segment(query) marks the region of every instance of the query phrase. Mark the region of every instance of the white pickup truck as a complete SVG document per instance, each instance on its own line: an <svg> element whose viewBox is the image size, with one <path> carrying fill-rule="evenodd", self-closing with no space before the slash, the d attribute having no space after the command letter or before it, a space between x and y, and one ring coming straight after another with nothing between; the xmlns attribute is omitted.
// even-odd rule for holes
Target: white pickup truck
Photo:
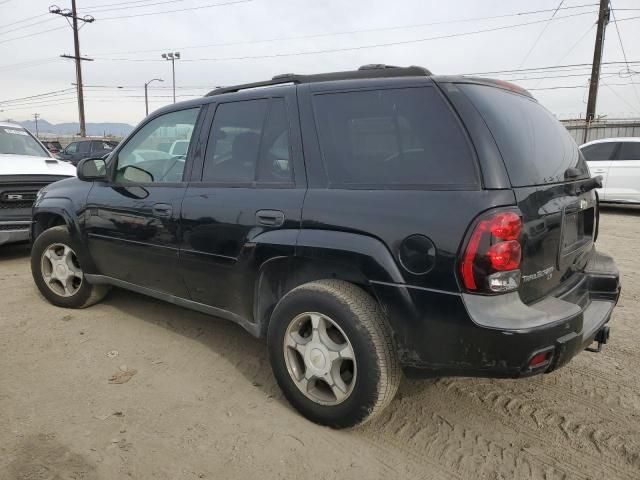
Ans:
<svg viewBox="0 0 640 480"><path fill-rule="evenodd" d="M29 132L20 125L0 122L0 245L7 243L25 241L29 239L32 205L39 190L50 183L70 177L75 176L77 170L69 163L53 158L46 148Z"/></svg>

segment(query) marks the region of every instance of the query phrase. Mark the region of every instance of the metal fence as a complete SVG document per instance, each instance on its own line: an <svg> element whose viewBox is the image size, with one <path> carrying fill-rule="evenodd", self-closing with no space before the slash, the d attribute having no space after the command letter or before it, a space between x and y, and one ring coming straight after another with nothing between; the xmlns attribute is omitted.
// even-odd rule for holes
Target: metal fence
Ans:
<svg viewBox="0 0 640 480"><path fill-rule="evenodd" d="M594 140L606 138L619 137L640 137L640 119L634 119L632 120L602 120L596 121L586 124L584 120L574 120L562 121L578 145Z"/></svg>

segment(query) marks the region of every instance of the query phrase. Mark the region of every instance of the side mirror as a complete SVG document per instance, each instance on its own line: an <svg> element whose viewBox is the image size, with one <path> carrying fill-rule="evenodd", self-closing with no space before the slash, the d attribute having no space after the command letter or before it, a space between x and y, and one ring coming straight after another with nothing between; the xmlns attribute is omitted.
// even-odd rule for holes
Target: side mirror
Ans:
<svg viewBox="0 0 640 480"><path fill-rule="evenodd" d="M105 159L100 158L88 158L80 161L77 165L77 178L83 181L107 180L107 172Z"/></svg>
<svg viewBox="0 0 640 480"><path fill-rule="evenodd" d="M125 182L138 183L153 183L154 179L153 175L149 172L143 169L133 165L128 165L118 172L118 176L121 180Z"/></svg>

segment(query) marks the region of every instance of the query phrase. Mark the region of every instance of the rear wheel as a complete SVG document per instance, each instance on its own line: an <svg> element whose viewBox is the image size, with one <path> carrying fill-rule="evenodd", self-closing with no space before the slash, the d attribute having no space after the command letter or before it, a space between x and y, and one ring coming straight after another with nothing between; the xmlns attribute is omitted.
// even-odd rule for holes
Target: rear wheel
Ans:
<svg viewBox="0 0 640 480"><path fill-rule="evenodd" d="M80 260L77 254L77 250L66 226L56 226L45 231L35 240L31 254L31 265L32 275L37 286L42 295L54 305L69 308L83 308L91 305L101 300L108 291L108 287L92 285L85 279Z"/></svg>
<svg viewBox="0 0 640 480"><path fill-rule="evenodd" d="M305 416L315 422L337 428L349 427L366 422L385 408L393 398L397 390L401 374L390 331L383 313L376 301L355 285L339 280L322 280L300 286L285 295L274 310L269 327L268 342L271 364L278 383L291 404Z"/></svg>

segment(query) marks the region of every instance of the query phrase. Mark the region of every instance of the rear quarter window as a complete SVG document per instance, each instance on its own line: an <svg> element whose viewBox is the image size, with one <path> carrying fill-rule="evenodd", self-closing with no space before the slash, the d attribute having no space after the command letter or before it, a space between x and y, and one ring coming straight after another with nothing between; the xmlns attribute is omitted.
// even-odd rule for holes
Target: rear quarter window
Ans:
<svg viewBox="0 0 640 480"><path fill-rule="evenodd" d="M371 90L315 94L313 101L319 139L326 172L331 186L341 188L475 188L478 184L478 177L471 148L459 122L441 96L433 87L414 87L412 88Z"/></svg>
<svg viewBox="0 0 640 480"><path fill-rule="evenodd" d="M484 119L495 140L504 161L512 186L516 187L558 183L566 181L565 173L569 168L578 169L579 175L571 179L590 177L588 167L576 143L563 125L547 110L536 101L523 95L495 87L475 84L460 84L461 89L469 98Z"/></svg>

